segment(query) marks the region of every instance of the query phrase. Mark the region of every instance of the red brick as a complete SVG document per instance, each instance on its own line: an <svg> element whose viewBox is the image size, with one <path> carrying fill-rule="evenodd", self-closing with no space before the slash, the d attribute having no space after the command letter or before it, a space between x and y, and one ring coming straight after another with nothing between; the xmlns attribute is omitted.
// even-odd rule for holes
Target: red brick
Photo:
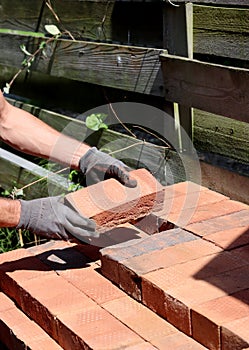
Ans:
<svg viewBox="0 0 249 350"><path fill-rule="evenodd" d="M156 339L151 342L159 349L168 349L187 350L202 350L206 349L205 347L188 336L180 332L174 334L158 338L154 338Z"/></svg>
<svg viewBox="0 0 249 350"><path fill-rule="evenodd" d="M100 251L101 255L101 260L108 256L110 258L117 261L121 262L121 261L148 253L161 250L167 247L177 245L175 244L196 240L196 236L186 231L178 228L158 233L136 241L136 240L126 242L126 243L110 247L105 248Z"/></svg>
<svg viewBox="0 0 249 350"><path fill-rule="evenodd" d="M15 294L19 296L20 300L18 300L23 310L29 315L35 318L36 322L44 328L55 339L60 342L61 346L66 348L81 349L89 346L95 349L102 348L115 349L119 347L134 344L138 344L144 342L141 338L106 312L103 314L104 310L91 299L60 276L51 272L50 275L45 276L41 279L37 278L26 280L21 280L19 285L13 281L12 290L14 286ZM81 327L78 329L78 321L82 319L80 323Z"/></svg>
<svg viewBox="0 0 249 350"><path fill-rule="evenodd" d="M222 350L227 350L242 349L249 347L249 316L247 316L228 323L226 323L222 326L221 333L221 338Z"/></svg>
<svg viewBox="0 0 249 350"><path fill-rule="evenodd" d="M166 299L164 290L159 287L155 284L152 283L146 279L142 278L142 303L147 306L154 312L165 319L167 319L167 313L168 315L167 309L167 305L165 301Z"/></svg>
<svg viewBox="0 0 249 350"><path fill-rule="evenodd" d="M152 344L147 342L143 342L143 343L135 345L130 346L125 349L127 350L155 350L158 348L155 348Z"/></svg>
<svg viewBox="0 0 249 350"><path fill-rule="evenodd" d="M3 263L5 263L14 261L16 262L21 259L26 258L34 256L25 249L20 249L22 248L14 250L4 253L5 254L0 254L0 269Z"/></svg>
<svg viewBox="0 0 249 350"><path fill-rule="evenodd" d="M212 321L208 318L206 318L202 314L200 318L196 313L192 313L192 323L193 335L194 339L201 343L209 349L215 350L216 349L220 349L221 347L221 341L220 328Z"/></svg>
<svg viewBox="0 0 249 350"><path fill-rule="evenodd" d="M31 248L26 249L27 252L37 256L40 254L44 255L47 252L62 250L73 247L77 247L75 246L78 244L67 241L61 240L51 240L45 243L30 247Z"/></svg>
<svg viewBox="0 0 249 350"><path fill-rule="evenodd" d="M248 205L241 203L237 201L229 200L224 200L224 201L201 206L196 207L196 211L191 219L191 223L198 222L210 219L210 218L217 217L249 209Z"/></svg>
<svg viewBox="0 0 249 350"><path fill-rule="evenodd" d="M173 186L174 187L174 191L178 192L176 193L187 194L197 192L205 191L208 189L205 187L190 181L183 181L185 182L176 183L170 186L168 186L165 188Z"/></svg>
<svg viewBox="0 0 249 350"><path fill-rule="evenodd" d="M165 297L164 301L166 305L167 315L167 320L186 334L191 335L191 324L190 311L192 306L203 302L217 298L226 294L225 292L214 286L205 281L199 281L191 279L187 279L180 285L174 288L165 291Z"/></svg>
<svg viewBox="0 0 249 350"><path fill-rule="evenodd" d="M125 296L125 297L114 300L102 305L108 311L115 317L125 324L134 331L147 341L154 342L151 340L161 337L176 333L179 331L170 324L157 315L140 303L136 302L136 301L129 297Z"/></svg>
<svg viewBox="0 0 249 350"><path fill-rule="evenodd" d="M139 169L131 172L131 175L138 181L138 185L134 188L129 188L122 185L114 179L107 180L71 193L66 196L67 200L84 216L94 219L99 227L112 227L130 220L147 215L153 210L158 209L159 204L163 202L163 188L151 174L144 169Z"/></svg>
<svg viewBox="0 0 249 350"><path fill-rule="evenodd" d="M163 209L158 212L157 215L162 217L166 219L169 219L168 215L174 213L180 213L185 210L191 209L192 208L196 208L204 205L208 205L223 201L229 199L229 198L223 195L213 191L207 189L202 191L191 192L187 194L181 195L176 191L176 194L169 198L166 195L165 197Z"/></svg>
<svg viewBox="0 0 249 350"><path fill-rule="evenodd" d="M249 228L247 227L239 227L235 228L227 229L211 234L206 234L204 238L209 241L214 243L224 249L229 250L245 245L247 245L249 241Z"/></svg>
<svg viewBox="0 0 249 350"><path fill-rule="evenodd" d="M22 283L22 288L26 290L30 295L31 297L48 310L52 315L57 316L63 313L68 311L69 306L70 304L70 312L74 312L80 308L86 308L91 307L95 305L94 301L81 292L70 283L63 278L54 273L53 275L46 276L41 279L26 282ZM23 300L23 304L26 300ZM24 308L27 306L23 305Z"/></svg>
<svg viewBox="0 0 249 350"><path fill-rule="evenodd" d="M104 276L108 279L116 284L120 283L119 282L119 262L115 260L111 259L107 254L107 256L101 257L101 271Z"/></svg>
<svg viewBox="0 0 249 350"><path fill-rule="evenodd" d="M133 271L122 264L118 264L118 283L119 287L125 291L128 294L137 300L141 301L141 277Z"/></svg>
<svg viewBox="0 0 249 350"><path fill-rule="evenodd" d="M92 267L81 269L74 269L63 271L59 274L64 278L73 285L85 294L96 302L96 303L101 304L111 300L120 298L124 296L124 293L111 282L103 276Z"/></svg>
<svg viewBox="0 0 249 350"><path fill-rule="evenodd" d="M249 210L243 210L238 212L237 212L219 217L214 218L197 223L189 224L189 225L185 227L185 229L190 231L201 236L204 236L208 234L219 232L225 230L229 228L230 229L241 227L248 227L249 225Z"/></svg>
<svg viewBox="0 0 249 350"><path fill-rule="evenodd" d="M227 271L231 271L231 265L233 269L246 265L247 263L242 260L235 257L233 253L227 252L223 252L206 256L179 264L166 268L161 269L148 273L142 276L142 282L143 300L148 304L144 295L146 292L146 295L154 295L150 291L152 287L151 284L159 288L164 291L171 289L180 285L184 284L186 280L193 278L204 279L204 280L208 277L220 274Z"/></svg>
<svg viewBox="0 0 249 350"><path fill-rule="evenodd" d="M244 266L243 265L244 262L242 258L241 260L242 262L242 266L238 268L233 268L235 267L231 266L231 270L223 272L223 273L216 275L211 276L204 279L207 281L214 286L215 286L223 290L228 294L229 294L241 291L241 290L249 288L249 279L244 277L249 275L249 266L248 264ZM196 274L196 278L198 278L198 274L199 274L200 277L203 273L202 271L199 272L201 273Z"/></svg>
<svg viewBox="0 0 249 350"><path fill-rule="evenodd" d="M43 349L61 349L61 347L40 328L36 323L31 320L24 314L20 310L16 308L15 304L6 296L0 292L0 306L1 310L0 329L0 340L10 349L28 349L26 348L34 349L38 348L42 350ZM3 310L3 305L6 305L5 310Z"/></svg>
<svg viewBox="0 0 249 350"><path fill-rule="evenodd" d="M175 212L168 215L168 220L173 223L183 228L186 228L186 226L197 222L200 222L214 218L245 210L248 210L248 205L236 201L228 200L223 200L223 201L215 203L199 206L195 208L184 208L180 211Z"/></svg>
<svg viewBox="0 0 249 350"><path fill-rule="evenodd" d="M49 335L58 341L60 340L60 335L58 335L58 324L55 317L69 310L73 312L82 308L88 308L94 306L95 304L92 300L82 293L61 277L54 273L41 278L38 278L26 281L22 281L18 284L12 280L12 283L7 291L8 295L12 295L15 300L25 313L35 320L37 324L41 326ZM64 332L63 326L61 332Z"/></svg>
<svg viewBox="0 0 249 350"><path fill-rule="evenodd" d="M0 313L1 313L9 309L11 309L15 308L15 303L2 292L0 290Z"/></svg>
<svg viewBox="0 0 249 350"><path fill-rule="evenodd" d="M206 241L200 239L182 243L157 251L139 256L129 259L125 260L125 266L133 271L138 274L145 274L152 271L182 263L199 258L206 255L210 255L221 251L221 249Z"/></svg>
<svg viewBox="0 0 249 350"><path fill-rule="evenodd" d="M220 344L220 327L225 324L244 317L247 317L249 312L249 307L248 303L249 299L249 290L245 290L234 294L225 296L212 300L206 302L193 307L192 314L192 319L193 337L203 344L209 348L214 349L219 348Z"/></svg>
<svg viewBox="0 0 249 350"><path fill-rule="evenodd" d="M0 270L1 270L0 274L4 272L4 273L9 275L13 279L16 281L23 281L36 278L40 278L46 275L51 273L51 268L50 268L45 264L35 257L31 256L27 256L29 257L20 258L19 260L15 261L7 262L0 265Z"/></svg>
<svg viewBox="0 0 249 350"><path fill-rule="evenodd" d="M248 240L247 245L243 246L233 250L233 252L234 256L238 259L247 262L245 263L249 263L249 242Z"/></svg>
<svg viewBox="0 0 249 350"><path fill-rule="evenodd" d="M112 349L125 348L134 344L139 344L143 342L143 339L119 321L108 312L99 306L96 305L95 307L81 310L72 314L64 314L60 316L60 320L66 327L61 335L61 339L63 347L67 348L68 341L72 342L70 338L74 339L73 334L77 334L77 338L80 339L92 349ZM73 349L78 349L77 347L73 347Z"/></svg>

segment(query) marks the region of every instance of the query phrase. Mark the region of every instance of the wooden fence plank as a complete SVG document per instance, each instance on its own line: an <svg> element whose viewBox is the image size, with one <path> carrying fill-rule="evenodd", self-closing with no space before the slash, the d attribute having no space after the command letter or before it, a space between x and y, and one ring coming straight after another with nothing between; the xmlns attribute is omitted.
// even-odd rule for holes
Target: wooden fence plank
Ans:
<svg viewBox="0 0 249 350"><path fill-rule="evenodd" d="M195 148L200 151L217 153L223 156L230 157L239 161L249 163L249 143L248 139L249 131L249 124L234 120L196 109L194 109L193 128L194 139L193 140ZM63 131L81 141L87 141L88 144L100 147L104 147L105 143L116 139L120 140L120 148L122 148L133 145L139 141L136 139L110 130L96 133L89 133L84 122L64 115L47 110L38 108L29 104L20 102L12 99L8 99L10 103L18 107L26 110L38 117L46 123L59 131ZM154 161L154 154L150 153L149 147L143 147L144 156L151 160L151 165ZM133 151L133 147L127 149L127 154L122 154L127 157L131 154L138 156L140 145ZM232 143L235 146L231 147Z"/></svg>
<svg viewBox="0 0 249 350"><path fill-rule="evenodd" d="M163 19L164 17L164 46L170 54L192 58L193 56L193 8L192 4L184 4L183 6L177 7L170 5L164 6ZM181 105L175 105L175 112L176 124L179 129L179 126L177 122L179 117L180 124L190 138L186 140L181 134L181 129L179 132L179 149L183 149L187 150L191 148L189 141L191 142L193 134L192 117L193 116L192 109ZM183 140L188 142L184 144Z"/></svg>
<svg viewBox="0 0 249 350"><path fill-rule="evenodd" d="M32 0L32 2L29 0L21 0L23 1L15 0L1 0L0 13L0 28L6 28L15 30L30 31L36 31L39 20L39 18L42 8L43 0Z"/></svg>
<svg viewBox="0 0 249 350"><path fill-rule="evenodd" d="M67 40L60 40L54 55L54 59L51 71L51 75L66 77L91 83L147 94L151 93L155 80L160 69L159 55L161 50L125 46L83 42L74 42ZM161 95L162 89L158 86L157 94Z"/></svg>
<svg viewBox="0 0 249 350"><path fill-rule="evenodd" d="M234 8L220 7L208 6L194 5L194 29L202 29L214 31L223 31L231 33L249 33L249 9Z"/></svg>
<svg viewBox="0 0 249 350"><path fill-rule="evenodd" d="M197 53L213 55L224 57L235 58L244 60L248 60L249 48L249 41L248 37L249 29L249 9L227 8L222 7L200 6L194 6L194 52Z"/></svg>
<svg viewBox="0 0 249 350"><path fill-rule="evenodd" d="M94 1L88 0L83 1L75 0L66 1L56 0L52 1L53 10L59 18L60 22L56 20L54 15L46 5L42 6L43 0L35 0L31 2L27 0L20 1L16 0L4 0L0 10L0 28L4 28L23 31L38 31L46 34L45 25L50 24L54 24L63 32L68 31L64 34L68 37L68 32L73 35L75 39L82 40L99 41L120 43L128 45L132 45L152 47L162 47L162 1L150 1L142 2L132 1L125 2L110 0L111 1L103 0Z"/></svg>
<svg viewBox="0 0 249 350"><path fill-rule="evenodd" d="M162 66L166 92L165 97L168 101L177 102L190 107L190 106L213 113L228 117L245 122L249 122L249 93L248 89L249 79L249 70L206 63L195 60L190 60L185 58L167 55L161 55Z"/></svg>
<svg viewBox="0 0 249 350"><path fill-rule="evenodd" d="M83 38L91 40L110 40L112 35L111 19L114 5L114 1L100 1L96 2L90 1L79 1L75 0L69 1L54 0L52 3L54 12L57 14L60 19L60 23L57 22L53 14L46 5L44 9L42 19L40 23L39 30L45 32L45 25L50 24L54 24L58 26L62 32L65 30L69 31L75 38Z"/></svg>
<svg viewBox="0 0 249 350"><path fill-rule="evenodd" d="M159 56L164 50L120 45L103 44L83 41L76 41L61 39L46 45L46 59L42 56L38 57L32 66L33 70L59 77L64 77L76 80L130 91L159 96L163 96L163 89ZM9 66L11 65L20 68L25 55L19 48L20 44L25 44L32 53L44 38L34 38L27 36L7 34L0 34L0 43L3 48L3 53L0 57L0 64Z"/></svg>
<svg viewBox="0 0 249 350"><path fill-rule="evenodd" d="M194 30L194 52L198 54L211 55L219 57L223 57L223 59L230 58L236 59L243 60L247 61L249 52L249 40L248 35L244 35L236 33L228 33L219 31L215 32L203 30Z"/></svg>
<svg viewBox="0 0 249 350"><path fill-rule="evenodd" d="M0 27L18 30L35 30L45 33L45 24L56 24L62 32L66 29L76 38L81 40L111 42L129 45L156 48L168 47L163 42L163 8L168 7L171 12L181 13L184 2L178 2L182 7L175 7L164 2L110 1L81 1L75 0L69 1L53 0L53 9L59 15L61 23L57 23L53 15L46 5L43 11L38 10L43 2L36 0L31 7L27 0L20 2L12 0L13 6L17 3L17 8L14 18L8 1L4 0L2 8L2 18L0 15ZM225 8L222 3L214 2L213 6L194 5L194 53L213 55L244 60L248 59L249 4L247 8L228 8L229 2ZM178 34L181 39L182 29L181 25L177 20L175 33L168 48L179 43L173 38ZM180 55L177 51L170 53ZM39 19L39 11L43 14Z"/></svg>
<svg viewBox="0 0 249 350"><path fill-rule="evenodd" d="M158 147L152 143L146 142L124 134L109 129L94 133L87 128L84 122L79 120L46 110L37 108L31 105L19 102L12 99L8 99L9 102L16 106L31 112L33 111L37 117L59 131L62 131L66 134L88 144L96 146L103 151L108 152L115 152L114 156L125 161L126 164L134 168L146 166L153 172L156 178L166 184L166 182L175 181L175 182L184 181L186 176L184 167L185 165L192 162L187 160L184 166L181 158L176 151ZM191 169L191 164L188 168ZM87 135L89 131L89 137Z"/></svg>

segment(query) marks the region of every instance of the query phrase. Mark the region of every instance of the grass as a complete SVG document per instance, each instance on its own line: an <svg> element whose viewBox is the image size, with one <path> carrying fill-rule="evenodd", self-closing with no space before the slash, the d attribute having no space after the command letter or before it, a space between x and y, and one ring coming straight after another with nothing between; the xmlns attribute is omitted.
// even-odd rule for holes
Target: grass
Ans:
<svg viewBox="0 0 249 350"><path fill-rule="evenodd" d="M0 253L3 253L21 247L21 245L19 239L17 230L13 229L5 228L1 228L0 231Z"/></svg>

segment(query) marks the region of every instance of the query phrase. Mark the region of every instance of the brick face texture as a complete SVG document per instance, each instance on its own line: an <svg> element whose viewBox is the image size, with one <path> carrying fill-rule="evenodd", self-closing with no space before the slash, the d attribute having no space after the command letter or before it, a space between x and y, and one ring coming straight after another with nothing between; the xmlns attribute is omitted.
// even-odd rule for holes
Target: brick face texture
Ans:
<svg viewBox="0 0 249 350"><path fill-rule="evenodd" d="M84 216L94 219L99 227L113 227L117 225L146 215L155 210L159 210L164 198L164 192L163 188L149 172L144 169L140 169L132 171L132 176L137 180L138 184L136 188L128 188L122 185L114 179L110 179L69 194L66 197L73 207Z"/></svg>
<svg viewBox="0 0 249 350"><path fill-rule="evenodd" d="M140 184L140 193L125 189L114 180L108 180L89 192L83 190L69 196L69 201L87 216L95 218L100 226L115 226L113 230L101 234L112 236L111 244L104 249L77 242L51 241L41 246L18 250L0 255L0 339L12 349L62 349L99 349L103 350L122 349L134 350L173 349L198 349L237 350L249 348L248 316L249 294L249 243L248 239L249 219L249 207L201 186L187 182L161 188L144 169L134 172ZM182 209L188 217L190 210L193 214L182 227L174 227L170 221L179 216ZM163 223L163 231L154 233L153 223ZM154 204L162 201L162 192L164 196L161 210L154 212ZM137 217L151 214L144 220ZM121 227L119 222L131 222ZM35 339L30 339L29 334L33 334Z"/></svg>

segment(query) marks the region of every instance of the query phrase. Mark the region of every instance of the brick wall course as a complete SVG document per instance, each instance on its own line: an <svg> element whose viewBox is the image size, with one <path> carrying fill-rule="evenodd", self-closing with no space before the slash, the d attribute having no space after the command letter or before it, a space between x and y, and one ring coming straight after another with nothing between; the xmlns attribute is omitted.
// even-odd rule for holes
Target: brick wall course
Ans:
<svg viewBox="0 0 249 350"><path fill-rule="evenodd" d="M216 349L220 347L221 337L220 331L220 327L225 324L237 320L242 319L248 316L249 308L248 302L249 298L249 291L248 289L229 295L224 296L213 300L208 301L193 308L192 315L192 320L193 334L195 338L200 342L206 346L211 349ZM206 333L208 330L208 335Z"/></svg>
<svg viewBox="0 0 249 350"><path fill-rule="evenodd" d="M9 349L13 349L17 350L22 349L52 350L56 350L63 349L52 339L34 322L30 319L16 307L13 301L9 299L6 295L0 292L0 340L5 342Z"/></svg>
<svg viewBox="0 0 249 350"><path fill-rule="evenodd" d="M249 211L247 210L241 210L243 211L236 212L218 217L213 218L199 222L191 224L188 224L185 228L185 229L198 235L202 237L204 237L207 235L218 232L223 231L229 228L230 229L244 227L249 227Z"/></svg>

